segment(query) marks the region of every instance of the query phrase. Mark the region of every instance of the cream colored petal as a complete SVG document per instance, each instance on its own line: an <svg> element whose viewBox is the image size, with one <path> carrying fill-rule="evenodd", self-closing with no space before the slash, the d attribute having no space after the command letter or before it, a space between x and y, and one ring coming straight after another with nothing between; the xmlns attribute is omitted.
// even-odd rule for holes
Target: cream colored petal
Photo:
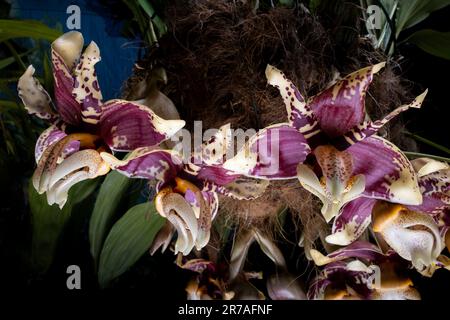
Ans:
<svg viewBox="0 0 450 320"><path fill-rule="evenodd" d="M419 178L438 171L442 170L449 169L450 167L447 163L428 158L418 158L411 161L415 171L416 171Z"/></svg>
<svg viewBox="0 0 450 320"><path fill-rule="evenodd" d="M71 31L64 34L55 40L52 44L52 49L58 53L60 57L61 56L69 70L73 69L78 61L84 44L84 40L82 34L76 31Z"/></svg>

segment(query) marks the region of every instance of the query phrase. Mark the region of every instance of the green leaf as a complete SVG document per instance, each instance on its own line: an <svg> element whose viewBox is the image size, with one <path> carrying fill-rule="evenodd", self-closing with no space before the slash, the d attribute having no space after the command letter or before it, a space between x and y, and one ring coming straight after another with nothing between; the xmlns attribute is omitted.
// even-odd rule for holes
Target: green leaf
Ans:
<svg viewBox="0 0 450 320"><path fill-rule="evenodd" d="M149 202L137 205L128 210L125 214L112 228L106 240L101 253L99 267L98 276L101 287L105 287L115 278L122 274L130 267L148 250L152 243L155 236L165 223L165 219L160 216L156 211L153 202Z"/></svg>
<svg viewBox="0 0 450 320"><path fill-rule="evenodd" d="M28 195L32 218L32 257L31 257L33 269L39 273L45 273L48 269L52 262L58 240L67 221L71 214L74 205L82 201L94 191L100 179L93 179L81 182L72 187L69 192L69 196L67 202L61 211L57 205L49 206L47 203L46 194L39 195L30 181L28 191Z"/></svg>
<svg viewBox="0 0 450 320"><path fill-rule="evenodd" d="M416 32L406 39L405 41L412 43L416 45L423 50L428 53L442 58L450 60L450 32L441 32L429 29L425 29Z"/></svg>
<svg viewBox="0 0 450 320"><path fill-rule="evenodd" d="M397 21L396 25L397 31L397 37L402 30L412 27L427 18L431 13L444 7L450 4L450 0L401 0L400 3L397 15Z"/></svg>
<svg viewBox="0 0 450 320"><path fill-rule="evenodd" d="M55 29L49 27L43 23L38 21L28 20L10 20L0 19L0 42L13 38L23 38L44 39L49 41L53 41L63 33Z"/></svg>
<svg viewBox="0 0 450 320"><path fill-rule="evenodd" d="M111 171L107 176L100 189L90 221L89 228L90 249L96 266L98 265L98 259L105 239L108 231L112 225L119 204L125 192L131 183L131 179L115 171Z"/></svg>

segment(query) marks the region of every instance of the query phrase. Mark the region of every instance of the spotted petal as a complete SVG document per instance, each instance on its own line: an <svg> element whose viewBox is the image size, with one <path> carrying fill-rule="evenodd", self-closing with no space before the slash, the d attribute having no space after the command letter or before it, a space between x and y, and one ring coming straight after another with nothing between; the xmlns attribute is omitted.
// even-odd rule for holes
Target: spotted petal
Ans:
<svg viewBox="0 0 450 320"><path fill-rule="evenodd" d="M299 164L297 170L297 176L303 187L318 197L322 201L323 205L321 212L327 222L331 221L340 211L343 205L360 196L364 190L365 182L364 175L353 175L353 160L351 154L345 151L341 152L332 146L326 145L315 148L314 153L322 171L324 181L320 181L311 168L303 164Z"/></svg>
<svg viewBox="0 0 450 320"><path fill-rule="evenodd" d="M39 82L34 76L35 71L34 67L30 65L25 72L19 79L17 88L19 97L21 98L24 105L29 114L33 114L42 119L48 120L52 122L56 120L57 116L53 110L51 106L51 100L49 95Z"/></svg>
<svg viewBox="0 0 450 320"><path fill-rule="evenodd" d="M308 139L320 132L320 128L311 108L305 103L305 100L296 87L281 71L271 65L267 65L265 73L266 74L267 82L278 89L284 101L288 115L289 124L296 128L298 130Z"/></svg>
<svg viewBox="0 0 450 320"><path fill-rule="evenodd" d="M371 217L372 209L376 201L377 200L361 197L350 202L345 206L340 214L336 218L333 223L332 230L332 234L326 237L326 241L331 244L339 245L343 246L351 243L359 238L369 225L371 221Z"/></svg>
<svg viewBox="0 0 450 320"><path fill-rule="evenodd" d="M347 259L352 258L362 259L368 262L373 262L379 260L383 257L382 251L376 246L368 242L362 241L357 241L345 247L336 250L325 256L318 251L314 249L311 250L311 255L316 265L320 266Z"/></svg>
<svg viewBox="0 0 450 320"><path fill-rule="evenodd" d="M52 43L52 60L54 80L56 106L58 113L65 122L72 125L78 125L81 120L81 106L75 99L72 94L75 82L72 72L80 56L84 41L80 32L71 31L62 35Z"/></svg>
<svg viewBox="0 0 450 320"><path fill-rule="evenodd" d="M152 110L145 106L124 100L110 100L104 104L101 117L100 124L101 135L110 148L117 151L130 151L140 147L155 146L174 135L178 131L186 124L183 120L165 120L156 115Z"/></svg>
<svg viewBox="0 0 450 320"><path fill-rule="evenodd" d="M177 154L169 150L156 149L149 147L139 148L134 151L124 160L119 160L110 153L102 152L101 156L112 168L129 177L136 178L142 178L151 180L156 179L159 181L165 182L175 177L182 168L181 159L177 157Z"/></svg>
<svg viewBox="0 0 450 320"><path fill-rule="evenodd" d="M419 177L419 184L423 197L423 204L416 206L409 206L408 208L414 211L417 211L438 214L450 208L450 166L446 163L437 161L430 159L424 159L422 158L413 160L412 162L416 170Z"/></svg>
<svg viewBox="0 0 450 320"><path fill-rule="evenodd" d="M320 93L308 100L308 104L319 121L321 130L332 138L340 136L344 134L354 127L362 123L365 117L365 98L368 87L372 81L373 75L385 66L385 62L383 62L372 66L361 69L348 75Z"/></svg>
<svg viewBox="0 0 450 320"><path fill-rule="evenodd" d="M102 96L96 74L95 69L95 64L101 60L100 55L100 51L95 42L91 42L82 55L78 64L73 73L75 78L74 87L72 93L78 103L81 107L81 115L84 122L94 124L99 123L101 112L101 104Z"/></svg>
<svg viewBox="0 0 450 320"><path fill-rule="evenodd" d="M54 124L42 132L37 141L35 147L35 157L36 163L39 163L40 158L47 148L48 148L68 135L65 132L65 124ZM78 140L70 142L66 147L63 157L72 153L78 150L80 144Z"/></svg>
<svg viewBox="0 0 450 320"><path fill-rule="evenodd" d="M353 174L361 174L365 176L365 189L364 194L368 197L387 200L392 202L411 205L417 205L422 203L422 196L419 188L417 176L411 163L401 151L394 145L388 141L378 136L373 136L351 146L347 151L353 155Z"/></svg>
<svg viewBox="0 0 450 320"><path fill-rule="evenodd" d="M334 140L334 144L341 150L345 149L357 142L367 138L377 133L379 129L383 127L387 123L401 113L411 108L420 108L423 101L427 93L427 90L417 97L409 104L400 106L394 110L381 120L373 121L365 121L357 125L348 132Z"/></svg>
<svg viewBox="0 0 450 320"><path fill-rule="evenodd" d="M223 167L228 170L251 177L270 179L286 179L296 177L296 171L297 165L305 160L306 156L310 153L310 149L303 135L289 124L282 123L267 127L259 131L256 135L252 136L239 152L235 156L224 163Z"/></svg>

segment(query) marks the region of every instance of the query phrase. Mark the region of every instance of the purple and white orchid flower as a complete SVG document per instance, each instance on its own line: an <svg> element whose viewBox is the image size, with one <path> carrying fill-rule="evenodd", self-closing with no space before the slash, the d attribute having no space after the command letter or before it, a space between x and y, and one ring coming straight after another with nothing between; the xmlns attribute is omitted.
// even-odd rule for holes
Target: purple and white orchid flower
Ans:
<svg viewBox="0 0 450 320"><path fill-rule="evenodd" d="M198 251L209 242L211 224L218 210L218 194L220 194L238 199L252 199L257 197L266 189L267 181L252 181L231 170L224 168L223 164L226 152L230 144L231 133L229 125L224 125L221 129L189 157L189 161L184 161L181 153L175 150L165 150L157 148L142 148L135 151L125 160L118 160L112 154L102 153L102 157L111 167L129 177L157 180L155 203L158 213L170 222L160 232L153 243L151 251L155 252L161 246L165 251L176 228L178 237L175 246L175 253L189 254L195 246Z"/></svg>
<svg viewBox="0 0 450 320"><path fill-rule="evenodd" d="M422 203L422 197L413 167L407 158L396 146L384 139L375 135L380 128L397 115L411 108L419 108L427 92L427 90L409 104L398 107L381 120L374 121L366 120L365 103L366 92L375 74L383 67L385 62L358 70L338 81L328 88L306 101L292 82L279 70L269 65L265 71L268 82L279 90L287 109L288 122L271 126L260 131L241 152L242 155L226 162L225 167L234 166L244 175L268 178L272 177L260 174L261 156L254 151L257 139L277 140L280 144L279 152L277 177L286 179L297 177L304 188L316 195L323 202L322 213L328 223L335 217L333 232L326 240L333 244L346 245L355 240L370 222L370 209L357 201L342 212L342 206L360 197L379 199L410 205L418 205ZM314 154L312 168L304 162L310 153ZM273 135L274 128L280 129L278 135ZM268 166L273 159L262 162Z"/></svg>
<svg viewBox="0 0 450 320"><path fill-rule="evenodd" d="M186 123L181 120L164 120L147 107L133 102L122 100L113 100L102 103L102 97L94 66L100 59L100 51L95 42L91 42L82 53L84 42L82 33L72 31L62 35L52 43L52 60L55 91L54 94L55 100L53 105L49 95L34 76L35 69L30 65L18 81L18 92L28 112L50 122L51 126L41 134L36 144L35 155L37 166L32 179L33 185L40 194L47 192L47 200L50 205L57 203L61 209L66 202L69 189L78 182L106 174L111 168L102 158L99 153L110 153L114 151L131 151L141 147L157 145L179 131Z"/></svg>
<svg viewBox="0 0 450 320"><path fill-rule="evenodd" d="M414 287L411 280L399 271L404 271L406 267L395 253L389 252L384 255L378 247L370 243L361 241L357 241L346 247L337 250L325 256L315 249L311 250L311 255L316 265L324 267L320 274L314 279L309 288L308 295L308 299L342 300L342 299L399 300L415 300L420 299L420 295Z"/></svg>

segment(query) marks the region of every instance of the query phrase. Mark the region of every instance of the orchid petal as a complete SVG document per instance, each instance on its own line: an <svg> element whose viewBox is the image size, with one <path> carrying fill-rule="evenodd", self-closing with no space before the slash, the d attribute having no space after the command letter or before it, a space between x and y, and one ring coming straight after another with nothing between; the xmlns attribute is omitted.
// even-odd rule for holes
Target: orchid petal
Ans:
<svg viewBox="0 0 450 320"><path fill-rule="evenodd" d="M281 123L267 127L259 131L256 135L252 136L239 152L232 158L227 160L223 165L224 169L251 177L267 179L286 179L296 177L296 169L298 164L304 161L310 150L303 135L290 125L285 123Z"/></svg>
<svg viewBox="0 0 450 320"><path fill-rule="evenodd" d="M325 180L323 184L308 166L299 163L297 170L297 176L302 186L320 199L323 204L321 212L327 222L331 221L340 211L345 204L359 196L364 190L365 180L363 175L352 176L352 162L351 155L347 153L337 151L333 146L319 146L315 151L316 157L322 169Z"/></svg>
<svg viewBox="0 0 450 320"><path fill-rule="evenodd" d="M175 248L175 253L182 252L185 256L192 250L197 241L202 226L198 221L191 205L181 194L170 192L162 195L158 194L157 199L154 199L157 203L156 207L160 215L167 218L174 226L177 230L178 236Z"/></svg>
<svg viewBox="0 0 450 320"><path fill-rule="evenodd" d="M73 31L64 34L52 43L52 60L54 80L56 106L58 113L65 122L72 125L78 125L81 120L81 107L72 95L72 91L74 87L75 83L72 72L76 62L80 55L84 41L81 33Z"/></svg>
<svg viewBox="0 0 450 320"><path fill-rule="evenodd" d="M348 245L358 239L370 224L371 220L371 215L373 207L375 204L376 200L361 197L350 202L345 205L341 213L336 218L333 223L332 230L332 234L326 237L326 241L331 244L339 245L343 246Z"/></svg>
<svg viewBox="0 0 450 320"><path fill-rule="evenodd" d="M231 255L229 270L229 278L230 282L234 280L242 270L244 266L245 260L247 256L249 248L255 239L253 230L248 230L239 233L234 241L232 250Z"/></svg>
<svg viewBox="0 0 450 320"><path fill-rule="evenodd" d="M209 241L210 237L211 223L217 213L218 209L218 198L216 193L206 192L201 192L202 196L201 198L200 214L198 222L198 234L195 240L197 250L199 250L207 245Z"/></svg>
<svg viewBox="0 0 450 320"><path fill-rule="evenodd" d="M417 177L411 164L405 155L394 145L390 142L378 136L373 136L351 146L346 151L352 154L353 160L353 174L362 174L365 178L365 188L364 195L371 198L382 199L397 203L412 205L419 205L422 201L422 196L419 187Z"/></svg>
<svg viewBox="0 0 450 320"><path fill-rule="evenodd" d="M288 115L289 124L298 130L308 139L316 134L320 132L318 122L309 106L305 102L305 100L292 82L286 78L286 77L280 70L268 64L265 72L268 84L272 85L278 89L284 101Z"/></svg>
<svg viewBox="0 0 450 320"><path fill-rule="evenodd" d="M363 259L369 262L377 261L383 257L382 251L376 246L368 242L362 241L356 241L345 247L336 250L325 256L318 251L313 248L310 252L311 256L316 265L321 266L329 264L335 262L345 260L351 258Z"/></svg>
<svg viewBox="0 0 450 320"><path fill-rule="evenodd" d="M168 247L172 239L173 235L175 232L175 230L172 224L168 221L167 221L155 237L150 248L150 255L154 255L156 251L158 251L161 247L161 251L163 254Z"/></svg>
<svg viewBox="0 0 450 320"><path fill-rule="evenodd" d="M417 158L413 160L412 159L411 163L413 166L415 171L416 171L419 178L423 177L432 173L439 172L437 171L443 170L450 169L450 165L447 163L428 158Z"/></svg>
<svg viewBox="0 0 450 320"><path fill-rule="evenodd" d="M101 112L101 104L102 96L96 74L95 69L95 64L101 60L100 55L100 51L95 42L91 42L82 55L79 63L74 70L75 81L73 91L72 89L72 94L81 107L81 115L84 122L94 124L99 123Z"/></svg>
<svg viewBox="0 0 450 320"><path fill-rule="evenodd" d="M143 147L145 148L139 148L134 151L124 160L119 160L109 153L103 152L102 151L101 156L112 168L129 177L134 178L156 179L163 182L167 181L176 176L182 167L181 160L176 153L170 150L165 150Z"/></svg>
<svg viewBox="0 0 450 320"><path fill-rule="evenodd" d="M331 86L308 100L308 104L311 108L319 121L321 130L332 138L340 136L344 134L364 120L365 116L365 98L367 89L373 78L373 75L386 65L384 62L361 69L348 75Z"/></svg>
<svg viewBox="0 0 450 320"><path fill-rule="evenodd" d="M45 131L38 140L36 148L37 167L32 178L33 185L40 195L48 189L49 178L59 163L64 160L67 156L71 155L79 149L81 145L79 134L66 135L63 131L59 130L56 126L52 126Z"/></svg>
<svg viewBox="0 0 450 320"><path fill-rule="evenodd" d="M36 78L33 76L35 72L35 68L31 64L26 70L24 74L19 78L17 89L18 89L18 94L22 101L25 107L29 114L33 114L42 119L48 120L52 122L57 119L57 116L52 109L51 104L51 99L49 95Z"/></svg>
<svg viewBox="0 0 450 320"><path fill-rule="evenodd" d="M45 150L55 143L59 141L68 135L62 130L65 128L60 128L58 125L54 124L42 132L38 139L36 143L35 150L35 159L38 164L41 157Z"/></svg>
<svg viewBox="0 0 450 320"><path fill-rule="evenodd" d="M286 266L286 262L282 253L278 247L265 235L261 232L255 229L253 232L254 232L254 236L260 247L267 257L271 259L278 267L282 267L285 268Z"/></svg>
<svg viewBox="0 0 450 320"><path fill-rule="evenodd" d="M420 271L431 265L439 255L443 248L443 244L438 227L431 216L417 212L404 210L405 209L398 210L398 205L394 206L381 203L374 207L373 213L374 217L374 231L380 233L388 245L392 248L403 258L412 262L413 266ZM388 213L394 210L392 214Z"/></svg>
<svg viewBox="0 0 450 320"><path fill-rule="evenodd" d="M222 165L226 158L227 154L230 150L231 143L233 142L232 137L232 132L229 123L221 127L211 138L194 151L193 160L194 164L200 164L209 166Z"/></svg>
<svg viewBox="0 0 450 320"><path fill-rule="evenodd" d="M423 174L419 179L419 184L423 197L423 203L416 206L408 206L409 210L438 214L450 208L450 168L448 165L441 162L433 161L435 162L429 162L420 169L418 175Z"/></svg>
<svg viewBox="0 0 450 320"><path fill-rule="evenodd" d="M194 176L199 180L212 184L216 185L221 186L231 183L242 175L230 170L226 169L219 165L203 165L199 166L189 163L185 165L185 171Z"/></svg>
<svg viewBox="0 0 450 320"><path fill-rule="evenodd" d="M101 135L110 148L116 151L129 151L140 147L155 146L167 139L171 137L185 125L184 120L165 120L156 115L153 111L145 106L134 103L124 100L110 100L104 104L101 117L100 124Z"/></svg>
<svg viewBox="0 0 450 320"><path fill-rule="evenodd" d="M377 133L379 129L383 127L387 123L401 113L408 110L410 108L420 108L423 101L428 91L427 90L414 99L410 104L401 106L397 108L391 112L381 120L373 121L365 121L357 125L348 132L343 135L338 137L334 142L341 150L346 148Z"/></svg>
<svg viewBox="0 0 450 320"><path fill-rule="evenodd" d="M76 152L65 159L52 170L47 170L43 172L39 182L39 190L47 192L47 199L49 206L56 202L61 209L67 201L69 189L78 182L88 179L92 179L98 176L106 174L109 170L109 166L102 160L97 151L89 149Z"/></svg>
<svg viewBox="0 0 450 320"><path fill-rule="evenodd" d="M209 183L204 183L204 190L219 192L218 193L235 199L242 200L251 200L257 198L263 194L270 183L266 180L255 179L246 177L241 177L223 186L221 186Z"/></svg>
<svg viewBox="0 0 450 320"><path fill-rule="evenodd" d="M52 44L52 50L56 52L61 59L70 74L76 65L80 57L82 49L83 49L84 41L82 33L75 31L70 31L57 38Z"/></svg>

